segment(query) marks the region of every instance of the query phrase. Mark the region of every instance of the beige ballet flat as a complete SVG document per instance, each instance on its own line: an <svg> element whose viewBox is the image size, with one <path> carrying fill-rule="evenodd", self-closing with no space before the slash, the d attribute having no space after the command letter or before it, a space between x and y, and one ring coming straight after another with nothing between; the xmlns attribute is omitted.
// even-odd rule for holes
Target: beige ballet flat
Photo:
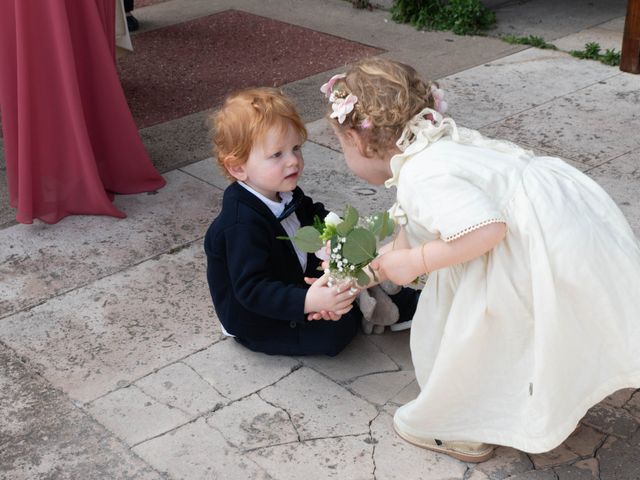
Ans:
<svg viewBox="0 0 640 480"><path fill-rule="evenodd" d="M394 420L394 429L399 436L408 442L419 447L445 454L464 462L477 463L483 462L489 459L493 456L494 446L483 443L452 441L442 441L435 439L427 439L416 437L400 430Z"/></svg>

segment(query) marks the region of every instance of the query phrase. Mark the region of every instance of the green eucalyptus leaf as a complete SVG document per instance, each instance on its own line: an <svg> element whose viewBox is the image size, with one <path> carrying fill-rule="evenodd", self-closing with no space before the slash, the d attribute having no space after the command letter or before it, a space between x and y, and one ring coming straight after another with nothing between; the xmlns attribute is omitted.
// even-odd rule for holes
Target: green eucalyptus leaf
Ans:
<svg viewBox="0 0 640 480"><path fill-rule="evenodd" d="M393 234L395 230L395 223L393 219L392 219L386 210L381 216L381 228L379 234L378 232L378 237L380 241L384 240L387 237Z"/></svg>
<svg viewBox="0 0 640 480"><path fill-rule="evenodd" d="M388 211L379 212L372 215L372 223L368 228L380 241L393 234L395 227L395 222L390 217Z"/></svg>
<svg viewBox="0 0 640 480"><path fill-rule="evenodd" d="M375 257L376 247L376 240L374 235L368 230L364 228L358 227L352 230L347 236L342 248L342 254L350 263L356 265L370 260Z"/></svg>
<svg viewBox="0 0 640 480"><path fill-rule="evenodd" d="M364 287L369 284L370 280L370 277L362 270L360 270L357 275L356 277L356 281L359 287Z"/></svg>
<svg viewBox="0 0 640 480"><path fill-rule="evenodd" d="M340 236L346 236L356 225L359 219L359 214L357 210L353 207L347 206L344 213L344 219L341 223L337 225L337 231Z"/></svg>
<svg viewBox="0 0 640 480"><path fill-rule="evenodd" d="M321 239L318 230L312 226L306 226L299 229L293 239L293 241L298 248L304 252L313 253L323 247L324 243Z"/></svg>

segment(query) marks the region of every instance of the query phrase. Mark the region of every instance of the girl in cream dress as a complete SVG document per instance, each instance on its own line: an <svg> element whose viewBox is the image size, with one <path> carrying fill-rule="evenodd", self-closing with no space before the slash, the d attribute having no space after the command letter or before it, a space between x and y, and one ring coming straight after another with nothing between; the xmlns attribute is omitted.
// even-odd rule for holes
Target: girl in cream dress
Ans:
<svg viewBox="0 0 640 480"><path fill-rule="evenodd" d="M505 445L535 454L555 448L569 436L589 408L620 388L640 387L640 245L623 215L607 193L588 177L558 158L538 156L509 142L488 139L441 116L444 104L438 85L424 83L411 67L382 59L366 59L322 86L331 106L330 121L342 145L347 164L355 174L372 183L397 188L397 201L390 211L401 228L399 235L372 264L379 278L405 284L422 274L429 274L411 327L411 353L421 394L396 412L393 427L406 441L468 461L481 461L491 457L492 445Z"/></svg>

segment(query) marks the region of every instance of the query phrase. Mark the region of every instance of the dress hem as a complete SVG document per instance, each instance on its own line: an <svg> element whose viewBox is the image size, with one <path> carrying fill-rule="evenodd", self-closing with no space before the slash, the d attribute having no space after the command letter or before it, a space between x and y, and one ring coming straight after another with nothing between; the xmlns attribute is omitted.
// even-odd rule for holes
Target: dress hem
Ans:
<svg viewBox="0 0 640 480"><path fill-rule="evenodd" d="M486 443L514 448L527 453L536 454L547 452L559 446L571 435L587 412L591 408L616 391L627 388L640 388L640 371L630 375L626 375L608 383L599 388L575 409L571 415L567 416L569 420L563 423L562 427L555 429L553 433L535 439L532 435L510 434L486 429L446 431L442 430L431 434L415 430L407 425L399 418L398 412L404 407L400 407L394 416L394 421L399 424L401 429L415 436L426 438L436 438L447 441L469 441Z"/></svg>

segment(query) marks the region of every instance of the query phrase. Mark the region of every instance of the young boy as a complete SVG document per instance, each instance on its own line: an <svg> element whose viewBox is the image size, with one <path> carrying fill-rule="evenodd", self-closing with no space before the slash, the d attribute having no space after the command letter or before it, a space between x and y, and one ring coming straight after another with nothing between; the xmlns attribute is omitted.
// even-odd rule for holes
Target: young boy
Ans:
<svg viewBox="0 0 640 480"><path fill-rule="evenodd" d="M297 355L312 354L336 355L349 343L358 330L361 316L359 310L351 305L355 297L348 289L341 291L328 287L324 277L309 285L312 277L318 277L319 260L314 256L299 251L291 241L277 239L283 236L292 237L300 227L313 224L314 216L325 217L327 213L322 204L313 202L296 186L304 167L301 146L307 136L306 129L292 102L276 89L257 88L238 92L229 97L213 118L214 133L213 144L219 165L232 182L224 192L222 210L208 230L205 239L205 250L208 264L207 277L215 309L225 332L250 349L271 354Z"/></svg>

